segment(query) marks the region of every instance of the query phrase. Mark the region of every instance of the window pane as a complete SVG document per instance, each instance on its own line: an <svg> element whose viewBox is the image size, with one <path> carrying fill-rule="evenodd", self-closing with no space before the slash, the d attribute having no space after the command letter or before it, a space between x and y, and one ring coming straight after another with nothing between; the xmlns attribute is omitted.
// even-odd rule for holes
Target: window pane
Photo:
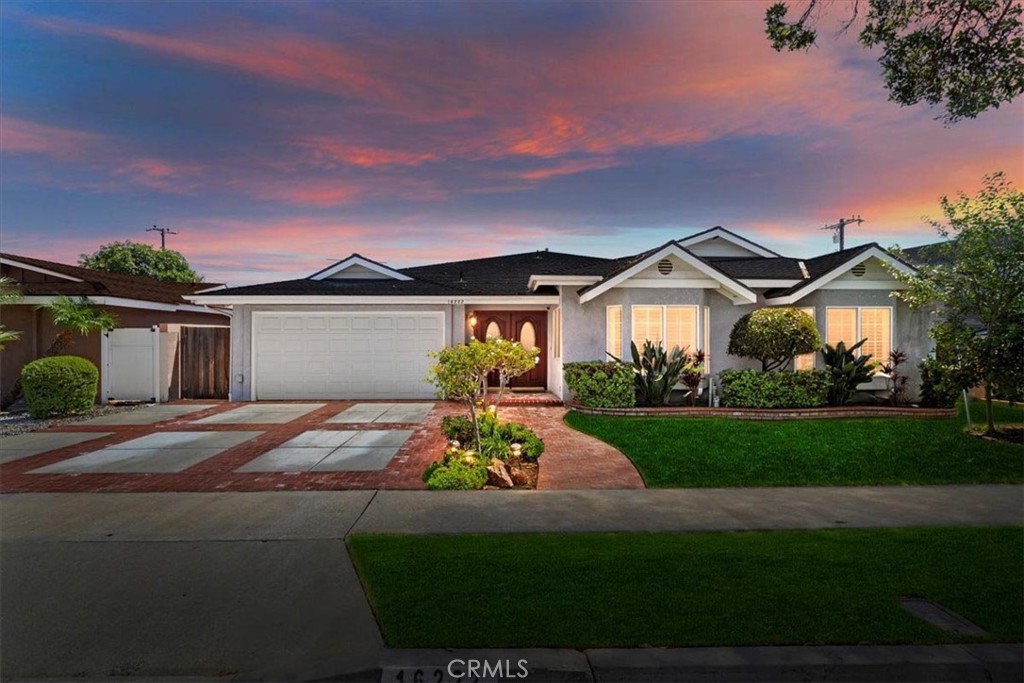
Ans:
<svg viewBox="0 0 1024 683"><path fill-rule="evenodd" d="M794 359L794 370L814 370L816 353L809 353L796 356ZM815 310L812 306L811 308L800 308L799 310L807 314L813 318L815 317Z"/></svg>
<svg viewBox="0 0 1024 683"><path fill-rule="evenodd" d="M485 339L489 339L503 336L501 333L500 327L495 321L491 321L487 326L485 334Z"/></svg>
<svg viewBox="0 0 1024 683"><path fill-rule="evenodd" d="M833 347L840 341L844 342L847 347L851 346L859 341L857 334L857 308L828 308L826 314L826 342Z"/></svg>
<svg viewBox="0 0 1024 683"><path fill-rule="evenodd" d="M632 306L632 340L640 350L645 341L649 340L656 344L662 340L662 329L663 325L662 316L663 310L661 306Z"/></svg>
<svg viewBox="0 0 1024 683"><path fill-rule="evenodd" d="M697 348L697 308L693 306L668 306L666 312L665 349L670 350L677 346L686 353L694 353Z"/></svg>
<svg viewBox="0 0 1024 683"><path fill-rule="evenodd" d="M525 321L520 331L520 336L519 340L524 348L529 349L536 347L536 332L534 326L531 321Z"/></svg>
<svg viewBox="0 0 1024 683"><path fill-rule="evenodd" d="M861 350L861 354L870 354L876 364L886 363L891 349L891 319L892 309L888 307L861 308L861 336L868 338Z"/></svg>
<svg viewBox="0 0 1024 683"><path fill-rule="evenodd" d="M608 352L618 358L622 359L622 310L621 306L609 306L606 310L606 347Z"/></svg>

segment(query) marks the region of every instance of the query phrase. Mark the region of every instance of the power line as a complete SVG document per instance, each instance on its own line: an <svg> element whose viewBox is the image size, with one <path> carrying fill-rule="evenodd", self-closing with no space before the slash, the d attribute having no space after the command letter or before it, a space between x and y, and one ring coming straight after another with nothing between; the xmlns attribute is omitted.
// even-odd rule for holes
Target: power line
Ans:
<svg viewBox="0 0 1024 683"><path fill-rule="evenodd" d="M155 224L153 227L145 230L149 232L155 231L160 233L161 239L161 250L166 250L166 235L170 234L173 235L178 234L178 233L168 228L158 228Z"/></svg>

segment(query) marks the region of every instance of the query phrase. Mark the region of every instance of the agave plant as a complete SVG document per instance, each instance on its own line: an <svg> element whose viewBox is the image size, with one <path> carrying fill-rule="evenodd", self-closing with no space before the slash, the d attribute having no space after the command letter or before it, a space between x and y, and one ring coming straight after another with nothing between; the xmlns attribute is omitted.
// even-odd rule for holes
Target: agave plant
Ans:
<svg viewBox="0 0 1024 683"><path fill-rule="evenodd" d="M680 347L675 347L667 353L660 342L656 344L645 339L643 350L639 351L635 342L631 342L632 363L635 375L637 403L641 405L663 405L668 403L672 390L690 363L688 355ZM619 362L624 361L609 354L615 360Z"/></svg>
<svg viewBox="0 0 1024 683"><path fill-rule="evenodd" d="M870 381L875 372L871 360L872 356L868 354L856 355L856 351L868 340L865 338L847 349L843 341L838 342L835 347L826 344L822 352L826 372L830 375L831 384L828 391L828 403L832 406L843 405L850 401L857 387L861 384Z"/></svg>

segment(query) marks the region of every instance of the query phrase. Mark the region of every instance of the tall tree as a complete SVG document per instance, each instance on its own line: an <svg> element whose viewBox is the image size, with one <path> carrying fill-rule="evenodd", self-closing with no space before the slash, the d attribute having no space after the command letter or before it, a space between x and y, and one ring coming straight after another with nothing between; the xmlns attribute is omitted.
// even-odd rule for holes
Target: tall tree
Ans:
<svg viewBox="0 0 1024 683"><path fill-rule="evenodd" d="M948 240L938 247L934 265L920 265L915 276L892 272L910 288L895 295L915 308L939 303L944 321L934 332L938 342L959 358L965 378L973 374L984 386L988 433L995 432L992 404L995 391L1017 397L1024 386L1024 192L1015 189L1001 172L985 176L982 189L972 198L961 192L954 200L945 196L940 200L945 222L931 221L937 232Z"/></svg>
<svg viewBox="0 0 1024 683"><path fill-rule="evenodd" d="M845 33L856 21L863 4L868 5L865 23L859 34L859 42L867 48L881 46L882 52L878 59L891 100L905 106L923 102L944 107L945 113L939 117L947 123L954 123L1009 102L1024 92L1024 28L1020 19L1024 8L1019 0L855 0L844 4L852 12L841 25L840 32ZM817 34L816 26L830 1L808 0L804 10L794 22L785 22L790 6L785 2L775 2L766 12L766 31L774 50L802 50L814 44Z"/></svg>
<svg viewBox="0 0 1024 683"><path fill-rule="evenodd" d="M78 264L87 268L120 274L145 276L165 281L188 282L200 282L204 279L194 271L180 252L155 248L147 244L128 240L102 245L94 254L81 254Z"/></svg>

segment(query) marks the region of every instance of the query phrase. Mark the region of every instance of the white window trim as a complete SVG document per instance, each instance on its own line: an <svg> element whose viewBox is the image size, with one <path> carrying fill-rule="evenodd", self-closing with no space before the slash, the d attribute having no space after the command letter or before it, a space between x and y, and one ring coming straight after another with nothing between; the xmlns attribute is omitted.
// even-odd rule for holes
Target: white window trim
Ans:
<svg viewBox="0 0 1024 683"><path fill-rule="evenodd" d="M896 332L896 311L894 306L878 305L853 305L849 306L835 305L835 306L825 306L826 313L824 330L826 344L828 337L828 320L829 312L834 309L856 310L856 339L851 342L852 345L858 342L863 338L862 332L861 313L863 309L888 309L890 312L890 333L889 348L890 352L896 348L895 336ZM875 359L880 363L885 363L889 360L887 359ZM861 348L856 351L857 358L861 355Z"/></svg>
<svg viewBox="0 0 1024 683"><path fill-rule="evenodd" d="M629 341L633 342L634 318L636 308L660 308L662 311L661 319L662 329L662 343L664 346L664 337L666 336L667 316L667 309L672 308L689 308L694 310L695 314L695 343L693 348L687 348L686 353L693 354L700 348L699 344L703 338L704 325L703 324L701 306L697 304L634 304L630 306L630 328ZM665 348L668 351L672 350Z"/></svg>
<svg viewBox="0 0 1024 683"><path fill-rule="evenodd" d="M622 305L608 305L606 308L606 334L605 347L606 345L605 356L613 351L611 343L612 338L611 333L611 312L616 309L619 313L619 358L622 359L625 349L625 329Z"/></svg>

